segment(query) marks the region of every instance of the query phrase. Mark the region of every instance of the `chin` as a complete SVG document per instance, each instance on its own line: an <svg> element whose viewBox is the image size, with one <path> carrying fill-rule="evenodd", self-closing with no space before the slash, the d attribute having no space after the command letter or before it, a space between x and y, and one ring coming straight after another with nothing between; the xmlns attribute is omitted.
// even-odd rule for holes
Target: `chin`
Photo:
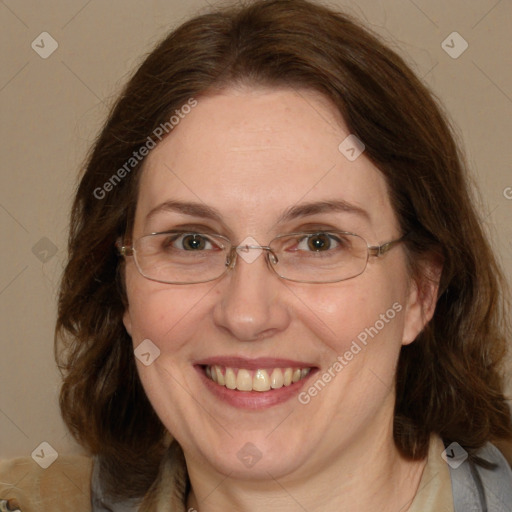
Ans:
<svg viewBox="0 0 512 512"><path fill-rule="evenodd" d="M224 449L206 452L204 456L212 467L219 473L242 480L261 481L267 481L271 478L279 479L294 473L303 467L305 457L300 445L296 447L292 446L285 448L281 445L260 441L248 441L236 440ZM240 445L239 449L232 449L236 446Z"/></svg>

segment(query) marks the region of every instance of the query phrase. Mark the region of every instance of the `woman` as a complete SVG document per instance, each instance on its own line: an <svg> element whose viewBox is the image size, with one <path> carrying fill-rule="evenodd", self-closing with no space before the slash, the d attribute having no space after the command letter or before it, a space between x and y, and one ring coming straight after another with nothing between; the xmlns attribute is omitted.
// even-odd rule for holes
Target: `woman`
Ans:
<svg viewBox="0 0 512 512"><path fill-rule="evenodd" d="M501 274L475 213L462 161L447 123L428 91L395 53L347 17L305 0L267 0L196 17L170 34L148 57L125 88L90 155L73 207L68 262L62 282L57 327L57 357L64 374L61 401L62 414L73 435L95 456L91 491L93 510L201 510L347 510L368 511L511 510L512 474L503 457L489 441L512 438L510 414L503 392L503 364L510 328Z"/></svg>

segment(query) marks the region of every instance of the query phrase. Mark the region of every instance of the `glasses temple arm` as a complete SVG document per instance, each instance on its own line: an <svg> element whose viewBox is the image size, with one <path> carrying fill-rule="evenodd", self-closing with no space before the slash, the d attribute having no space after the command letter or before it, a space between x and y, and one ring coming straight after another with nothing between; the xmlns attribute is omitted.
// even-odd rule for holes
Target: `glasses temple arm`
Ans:
<svg viewBox="0 0 512 512"><path fill-rule="evenodd" d="M117 238L115 245L117 250L119 254L120 255L124 257L131 256L133 255L133 246L131 245L123 245L123 241L120 237L118 240Z"/></svg>
<svg viewBox="0 0 512 512"><path fill-rule="evenodd" d="M368 246L368 251L370 256L374 256L378 257L386 253L396 245L404 241L408 234L406 234L399 238L385 243L379 246Z"/></svg>

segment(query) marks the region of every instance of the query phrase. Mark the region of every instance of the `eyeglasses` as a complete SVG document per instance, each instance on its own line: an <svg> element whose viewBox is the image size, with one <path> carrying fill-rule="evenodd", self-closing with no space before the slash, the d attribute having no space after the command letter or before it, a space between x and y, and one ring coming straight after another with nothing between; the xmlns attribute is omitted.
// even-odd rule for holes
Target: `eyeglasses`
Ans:
<svg viewBox="0 0 512 512"><path fill-rule="evenodd" d="M404 240L405 236L376 246L370 246L365 239L354 233L339 231L300 232L277 236L266 246L257 245L257 241L249 237L240 245L233 245L229 239L221 235L183 231L170 231L146 235L139 238L131 245L123 245L120 239L116 244L120 254L124 257L133 256L136 267L142 276L150 280L171 284L191 284L208 282L218 279L229 270L234 268L239 256L249 264L256 260L264 250L267 264L280 278L295 282L316 284L338 282L353 278L365 272L369 258L382 256L396 245Z"/></svg>

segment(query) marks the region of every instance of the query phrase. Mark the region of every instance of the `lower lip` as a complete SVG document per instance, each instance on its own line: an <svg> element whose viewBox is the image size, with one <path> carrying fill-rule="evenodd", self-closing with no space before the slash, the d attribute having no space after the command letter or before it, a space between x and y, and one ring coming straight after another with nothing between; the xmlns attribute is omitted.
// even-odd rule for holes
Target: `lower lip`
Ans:
<svg viewBox="0 0 512 512"><path fill-rule="evenodd" d="M252 410L259 410L268 408L285 402L298 395L298 394L307 381L317 370L313 368L306 377L288 386L284 386L280 388L262 392L254 391L242 391L229 389L216 383L206 376L203 366L196 366L196 369L207 388L212 394L222 401L227 403L233 407Z"/></svg>

